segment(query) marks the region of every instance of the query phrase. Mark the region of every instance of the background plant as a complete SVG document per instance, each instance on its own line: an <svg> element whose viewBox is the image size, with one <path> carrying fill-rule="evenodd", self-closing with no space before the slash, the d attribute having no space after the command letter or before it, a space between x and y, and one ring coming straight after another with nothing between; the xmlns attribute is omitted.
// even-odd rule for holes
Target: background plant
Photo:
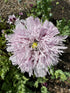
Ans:
<svg viewBox="0 0 70 93"><path fill-rule="evenodd" d="M70 77L70 72L64 72L60 69L54 71L54 70L53 66L51 70L50 68L51 79L59 79L61 81L67 81L68 77Z"/></svg>
<svg viewBox="0 0 70 93"><path fill-rule="evenodd" d="M35 17L39 17L44 21L46 19L50 19L52 17L51 8L52 8L51 3L53 0L37 0L36 6L33 6L29 12L27 14L29 17L31 15Z"/></svg>
<svg viewBox="0 0 70 93"><path fill-rule="evenodd" d="M66 21L68 20L63 19L61 20L57 20L57 27L59 30L61 35L66 35L70 36L70 20Z"/></svg>

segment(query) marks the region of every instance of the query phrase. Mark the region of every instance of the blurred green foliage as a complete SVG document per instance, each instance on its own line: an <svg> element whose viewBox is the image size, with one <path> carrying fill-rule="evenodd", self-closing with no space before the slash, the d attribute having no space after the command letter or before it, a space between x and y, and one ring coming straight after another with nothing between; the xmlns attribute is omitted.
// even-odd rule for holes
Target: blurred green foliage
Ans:
<svg viewBox="0 0 70 93"><path fill-rule="evenodd" d="M45 86L42 86L41 89L41 93L50 93Z"/></svg>
<svg viewBox="0 0 70 93"><path fill-rule="evenodd" d="M62 36L66 35L70 36L70 20L66 21L68 20L63 19L61 20L57 20L57 28L59 29L60 33L60 35L64 35Z"/></svg>
<svg viewBox="0 0 70 93"><path fill-rule="evenodd" d="M37 5L35 7L35 4L27 14L29 16L40 17L44 22L45 20L46 19L50 19L52 17L51 8L52 8L51 3L53 0L37 0Z"/></svg>
<svg viewBox="0 0 70 93"><path fill-rule="evenodd" d="M68 77L70 77L70 72L64 72L60 69L54 71L54 70L53 66L51 70L50 68L51 79L58 79L59 77L60 81L67 81Z"/></svg>

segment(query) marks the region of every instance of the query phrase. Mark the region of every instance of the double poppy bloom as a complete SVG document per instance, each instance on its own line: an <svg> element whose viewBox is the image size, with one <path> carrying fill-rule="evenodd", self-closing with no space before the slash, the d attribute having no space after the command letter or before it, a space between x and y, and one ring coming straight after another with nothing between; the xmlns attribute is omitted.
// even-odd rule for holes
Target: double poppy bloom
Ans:
<svg viewBox="0 0 70 93"><path fill-rule="evenodd" d="M63 54L63 49L67 49L66 48L63 43L64 39L66 39L66 36L59 36L58 34L60 33L57 28L53 25L54 24L46 20L43 24L42 21L38 18L33 18L32 16L30 17L29 17L25 20L21 21L20 19L19 22L16 24L15 22L15 26L16 26L14 30L13 29L13 34L8 35L6 36L7 44L7 51L12 53L13 54L10 58L10 61L11 59L13 65L18 65L18 69L19 67L23 73L25 72L29 73L29 76L33 75L34 73L36 77L43 77L47 75L48 69L49 68L52 66L57 64L59 60L59 56L62 52Z"/></svg>

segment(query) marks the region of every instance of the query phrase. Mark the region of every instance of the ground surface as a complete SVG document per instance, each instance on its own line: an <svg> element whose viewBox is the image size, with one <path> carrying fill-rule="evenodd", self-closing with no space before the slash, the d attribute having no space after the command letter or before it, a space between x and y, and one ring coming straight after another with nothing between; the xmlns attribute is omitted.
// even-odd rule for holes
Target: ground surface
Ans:
<svg viewBox="0 0 70 93"><path fill-rule="evenodd" d="M60 19L64 18L68 20L70 19L70 0L54 0L56 1L52 2L52 6L53 4L52 9L53 7L52 11L54 19ZM56 2L59 2L59 4L56 4Z"/></svg>
<svg viewBox="0 0 70 93"><path fill-rule="evenodd" d="M22 11L25 11L25 13L27 9L31 7L28 5L33 3L34 3L34 5L36 0L22 0L20 4L17 2L19 0L9 0L9 2L5 3L4 0L1 0L0 3L0 14L3 18L7 18L7 16L14 13L14 14L18 13ZM70 18L70 4L67 2L70 0L65 1L67 0L64 1L64 0L55 0L57 1L55 2L52 3L53 7L52 11L53 15L53 17L56 21L57 18L58 20L63 18L63 17L67 19L68 21ZM59 81L60 80L49 80L48 87L49 91L52 93L70 93L70 83L65 81L64 83ZM65 50L65 52L61 58L63 60L60 62L59 63L56 67L58 69L63 69L61 70L70 72L70 36L67 40L66 46L68 46L68 48L69 49ZM57 6L56 3L58 1L59 3ZM70 78L67 79L70 80Z"/></svg>
<svg viewBox="0 0 70 93"><path fill-rule="evenodd" d="M25 15L26 10L30 8L30 4L32 4L33 3L34 5L36 0L21 0L20 4L19 2L18 4L18 0L8 0L8 2L7 3L3 2L6 0L0 0L0 14L3 18L7 18L8 15L12 14L16 14L22 11L24 11L24 17Z"/></svg>

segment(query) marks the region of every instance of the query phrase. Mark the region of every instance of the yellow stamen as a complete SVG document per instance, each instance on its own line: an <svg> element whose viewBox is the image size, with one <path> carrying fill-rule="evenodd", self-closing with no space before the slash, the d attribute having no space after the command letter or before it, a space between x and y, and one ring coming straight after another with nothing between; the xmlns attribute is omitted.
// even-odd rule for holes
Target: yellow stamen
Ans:
<svg viewBox="0 0 70 93"><path fill-rule="evenodd" d="M37 42L33 42L32 47L32 48L36 48L37 46Z"/></svg>

